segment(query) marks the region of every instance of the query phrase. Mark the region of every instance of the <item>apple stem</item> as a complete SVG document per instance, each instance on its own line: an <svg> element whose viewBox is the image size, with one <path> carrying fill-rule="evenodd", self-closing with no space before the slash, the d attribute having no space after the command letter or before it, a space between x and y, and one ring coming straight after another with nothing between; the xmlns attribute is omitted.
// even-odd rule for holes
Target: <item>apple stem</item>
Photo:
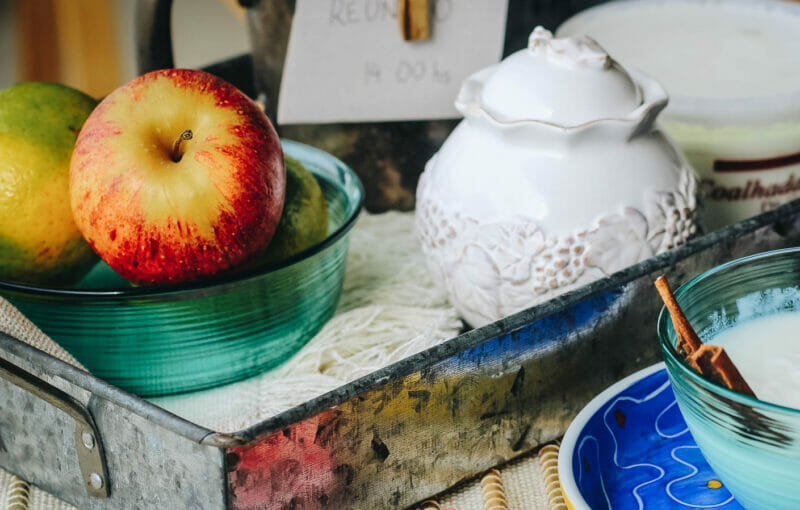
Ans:
<svg viewBox="0 0 800 510"><path fill-rule="evenodd" d="M180 135L174 143L172 150L171 157L174 162L178 162L181 160L183 153L181 150L181 145L183 141L187 141L193 139L193 134L191 130L184 130Z"/></svg>

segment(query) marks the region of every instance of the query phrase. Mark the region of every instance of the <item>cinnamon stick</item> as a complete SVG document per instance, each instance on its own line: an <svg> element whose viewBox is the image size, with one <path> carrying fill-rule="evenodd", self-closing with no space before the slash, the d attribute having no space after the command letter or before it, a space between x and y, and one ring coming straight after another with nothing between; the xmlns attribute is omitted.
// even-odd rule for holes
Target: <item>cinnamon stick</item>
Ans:
<svg viewBox="0 0 800 510"><path fill-rule="evenodd" d="M678 340L676 349L698 373L707 379L727 387L732 390L756 398L754 393L725 351L721 346L704 344L691 325L674 296L666 279L663 275L655 280L655 285L670 315Z"/></svg>
<svg viewBox="0 0 800 510"><path fill-rule="evenodd" d="M670 315L678 340L676 348L684 357L688 357L698 350L704 344L696 333L681 309L664 275L656 278L655 285Z"/></svg>

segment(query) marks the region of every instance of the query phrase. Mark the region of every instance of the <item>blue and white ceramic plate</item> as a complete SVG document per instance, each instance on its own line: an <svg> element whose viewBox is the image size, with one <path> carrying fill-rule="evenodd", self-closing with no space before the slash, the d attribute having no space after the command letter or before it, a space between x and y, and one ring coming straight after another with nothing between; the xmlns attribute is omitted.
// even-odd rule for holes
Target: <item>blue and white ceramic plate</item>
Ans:
<svg viewBox="0 0 800 510"><path fill-rule="evenodd" d="M595 398L579 413L566 432L559 453L559 474L565 498L571 510L628 509L660 510L665 509L742 509L709 466L690 434L678 407L663 362L636 373L614 384Z"/></svg>

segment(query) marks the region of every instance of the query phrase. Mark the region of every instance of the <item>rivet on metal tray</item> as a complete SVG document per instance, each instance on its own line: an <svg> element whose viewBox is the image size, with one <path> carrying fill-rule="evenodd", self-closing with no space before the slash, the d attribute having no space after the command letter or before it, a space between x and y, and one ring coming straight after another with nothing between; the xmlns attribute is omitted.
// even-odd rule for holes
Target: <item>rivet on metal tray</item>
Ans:
<svg viewBox="0 0 800 510"><path fill-rule="evenodd" d="M89 485L94 489L98 490L102 488L104 483L102 476L97 473L91 473L89 480Z"/></svg>
<svg viewBox="0 0 800 510"><path fill-rule="evenodd" d="M0 358L0 380L7 381L47 403L64 412L74 420L74 434L75 448L82 477L86 482L85 486L88 496L96 498L107 498L109 494L109 480L107 467L104 456L102 439L94 422L92 415L87 406L71 395L4 359ZM0 341L6 336L0 332Z"/></svg>
<svg viewBox="0 0 800 510"><path fill-rule="evenodd" d="M82 434L82 440L83 444L87 449L91 450L94 446L94 438L92 434L90 432L84 431Z"/></svg>

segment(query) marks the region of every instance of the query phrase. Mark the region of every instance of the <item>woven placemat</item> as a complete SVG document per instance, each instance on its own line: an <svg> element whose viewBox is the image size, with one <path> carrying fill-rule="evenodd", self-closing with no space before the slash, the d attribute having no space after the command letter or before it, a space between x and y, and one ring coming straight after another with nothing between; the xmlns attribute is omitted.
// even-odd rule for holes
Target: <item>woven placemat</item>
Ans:
<svg viewBox="0 0 800 510"><path fill-rule="evenodd" d="M471 510L568 510L560 488L557 469L559 446L557 442L543 447L535 453L513 461L501 467L493 469L469 483L451 490L437 497L431 498L415 508L419 510L442 510L446 509Z"/></svg>
<svg viewBox="0 0 800 510"><path fill-rule="evenodd" d="M202 392L151 400L156 404L192 422L223 432L240 430L361 376L456 335L461 327L457 314L431 279L414 232L413 214L393 212L379 215L364 214L353 230L343 293L336 315L315 338L281 368L252 379ZM541 449L538 453L502 466L497 472L458 487L443 495L427 506L463 510L540 509L563 509L554 460L557 456L557 446L551 445ZM73 507L9 474L0 470L0 509L30 510L61 510ZM0 330L80 368L80 364L31 323L8 302L0 298Z"/></svg>

